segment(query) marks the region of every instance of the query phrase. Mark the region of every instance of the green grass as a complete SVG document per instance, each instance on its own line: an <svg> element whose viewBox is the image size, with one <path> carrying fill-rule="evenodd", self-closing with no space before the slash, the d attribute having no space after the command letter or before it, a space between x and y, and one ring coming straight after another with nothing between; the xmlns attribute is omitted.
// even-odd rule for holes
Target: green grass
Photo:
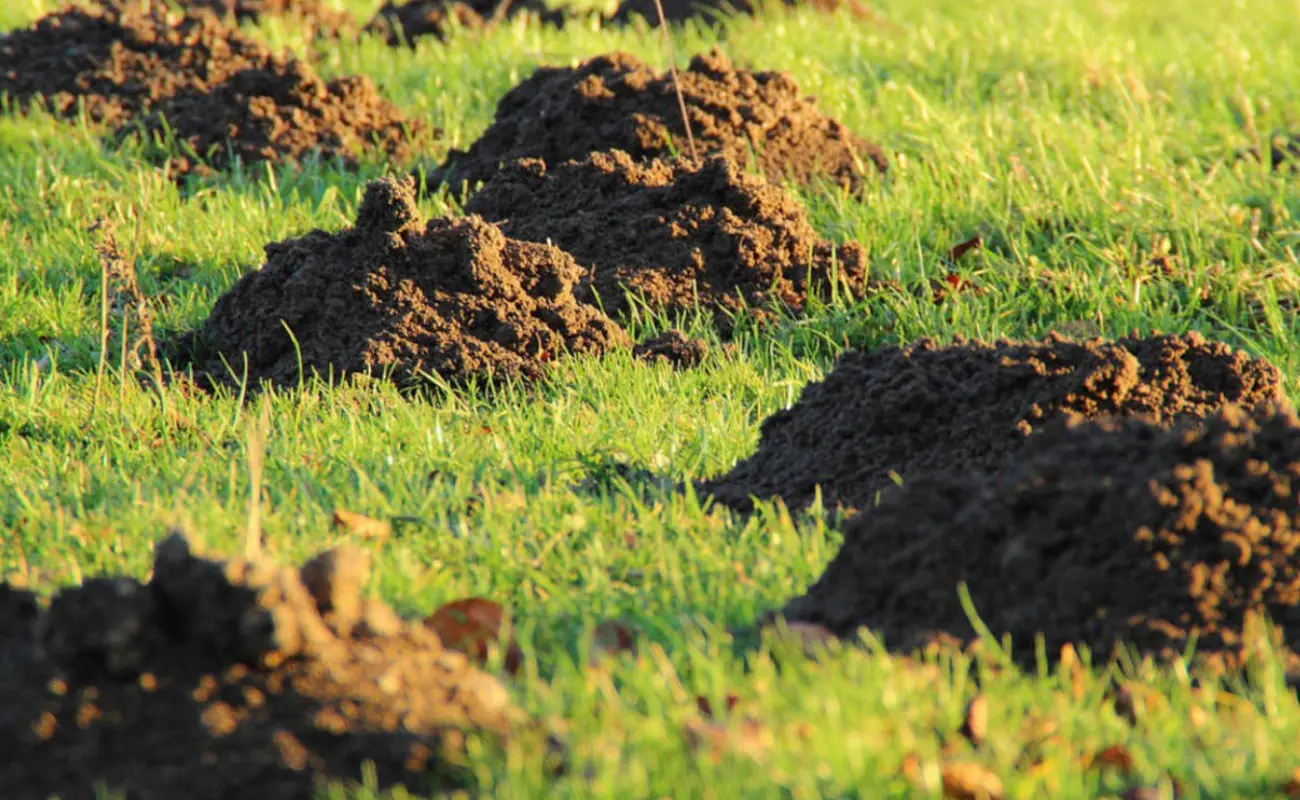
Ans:
<svg viewBox="0 0 1300 800"><path fill-rule="evenodd" d="M1233 155L1300 121L1300 18L1294 3L1007 0L884 0L875 4L887 26L798 12L677 31L681 57L719 43L737 62L791 71L825 111L898 156L894 171L860 201L807 190L801 195L824 235L864 243L875 275L902 288L740 341L740 348L686 374L642 365L625 355L567 362L537 388L404 397L383 386L310 387L253 402L148 393L110 367L97 393L100 269L88 225L98 215L113 221L167 332L193 327L240 274L259 266L262 245L316 227L348 225L367 179L402 167L375 163L354 174L323 167L219 178L182 194L132 149L110 150L83 124L0 115L0 573L27 570L43 590L99 572L146 573L155 538L182 524L219 549L237 550L248 514L250 421L269 406L262 521L271 552L295 560L339 539L329 522L335 508L406 520L377 551L376 591L406 613L422 613L463 595L488 595L509 607L529 661L511 689L521 706L565 729L576 767L555 780L521 750L483 755L475 779L487 797L905 797L937 792L936 761L979 684L991 704L991 732L986 747L957 753L998 773L1009 797L1083 798L1177 779L1185 797L1273 797L1299 762L1300 705L1269 661L1228 688L1195 690L1185 668L1131 665L1123 671L1156 695L1133 727L1102 697L1115 669L1027 675L949 653L920 666L867 646L809 661L751 648L745 628L814 581L839 545L839 533L818 514L795 517L768 503L748 521L661 485L582 481L622 461L673 481L719 473L755 447L760 421L821 375L844 345L899 344L924 336L1035 337L1062 326L1106 332L1198 330L1272 360L1285 374L1291 400L1300 399L1300 182ZM561 32L518 25L405 51L371 40L315 49L302 30L273 20L252 33L311 57L322 74L367 73L397 105L443 129L446 143L463 147L488 125L497 98L534 67L620 49L666 64L657 34L573 26ZM772 737L770 749L752 756L691 751L681 733L701 694L717 702L731 692ZM986 290L931 303L926 281L944 273L943 252L977 232L987 241L959 270ZM586 666L592 627L622 617L640 636L639 654L595 670ZM1089 754L1122 743L1136 758L1131 780L1083 766ZM1057 725L1036 767L1023 758L1028 716ZM21 0L0 7L0 30L22 25L55 5ZM899 774L908 753L921 758L920 787ZM1149 264L1163 252L1175 254L1169 275ZM374 4L359 0L347 4L364 19ZM638 335L667 324L649 318ZM435 197L428 213L451 210Z"/></svg>

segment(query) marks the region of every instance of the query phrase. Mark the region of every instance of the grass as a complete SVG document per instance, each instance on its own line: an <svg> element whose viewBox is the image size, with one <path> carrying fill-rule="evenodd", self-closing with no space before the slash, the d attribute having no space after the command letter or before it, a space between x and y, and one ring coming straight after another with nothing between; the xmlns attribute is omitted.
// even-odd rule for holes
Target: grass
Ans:
<svg viewBox="0 0 1300 800"><path fill-rule="evenodd" d="M483 754L474 778L485 795L507 797L896 797L937 795L940 757L979 762L1000 776L1008 797L1088 798L1142 784L1185 797L1275 797L1295 767L1300 707L1270 659L1227 685L1197 686L1182 665L1016 671L949 653L915 663L867 646L804 660L751 644L741 630L812 582L838 547L838 532L818 514L794 517L769 503L748 521L656 483L607 479L621 462L674 481L719 473L755 447L759 422L820 376L843 346L905 343L923 336L1035 337L1054 329L1200 331L1270 359L1284 372L1291 400L1300 399L1300 190L1295 179L1234 155L1300 123L1300 14L1288 3L1007 0L880 0L881 25L800 12L677 31L679 55L719 45L737 62L791 71L825 111L898 156L894 172L858 202L832 192L801 193L823 234L864 243L875 275L901 287L853 307L835 306L715 356L700 370L677 374L620 357L566 361L543 386L404 397L382 386L311 386L251 403L145 392L110 365L96 403L101 281L90 223L100 215L113 223L166 332L197 325L220 293L260 262L261 245L316 227L348 225L367 179L400 168L376 163L349 174L324 165L218 178L182 194L131 149L109 150L85 124L0 115L0 573L22 572L44 590L99 572L146 573L155 538L180 523L223 551L238 552L249 516L251 421L269 407L259 522L270 553L297 560L341 538L329 523L335 508L404 521L377 550L376 591L407 613L425 613L450 599L483 594L509 607L528 661L511 689L520 705L566 729L577 768L554 780L521 750ZM622 48L661 66L665 56L654 32L573 26L557 32L513 23L482 38L466 34L406 51L369 40L316 50L299 27L271 20L251 32L313 58L322 74L370 74L396 104L442 128L447 145L464 146L488 125L497 97L536 66ZM692 750L681 733L700 695L718 705L731 692L772 741L758 752ZM927 281L946 272L942 253L978 232L987 246L965 258L959 271L986 290L932 303ZM609 618L623 618L640 637L638 655L587 667L592 627ZM955 734L978 687L991 707L988 743L975 752ZM1118 673L1151 693L1134 726L1104 696ZM1130 776L1086 767L1090 756L1118 744L1134 757ZM25 0L0 7L0 30L22 25L54 6ZM328 796L372 797L373 789L337 786ZM347 3L364 19L371 2ZM639 335L668 323L647 318ZM452 210L436 197L428 213Z"/></svg>

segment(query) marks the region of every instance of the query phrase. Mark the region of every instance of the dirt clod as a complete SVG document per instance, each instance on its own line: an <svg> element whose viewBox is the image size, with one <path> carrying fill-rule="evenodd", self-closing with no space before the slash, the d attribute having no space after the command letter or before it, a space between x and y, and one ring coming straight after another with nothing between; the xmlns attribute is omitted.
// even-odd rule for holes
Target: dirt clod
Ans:
<svg viewBox="0 0 1300 800"><path fill-rule="evenodd" d="M589 59L575 67L543 67L506 94L498 104L493 125L466 151L452 150L443 164L429 176L431 185L448 184L454 189L488 180L501 166L522 158L540 158L551 167L595 153L618 148L639 161L690 152L671 76L620 52ZM788 73L751 71L734 67L720 51L695 56L679 77L694 140L700 154L721 153L743 164L757 151L757 167L771 178L807 183L818 177L857 190L871 167L883 172L888 165L882 152L818 110L813 99L804 96Z"/></svg>
<svg viewBox="0 0 1300 800"><path fill-rule="evenodd" d="M237 159L248 167L262 162L299 161L315 154L327 160L338 158L351 167L368 151L377 152L394 161L410 161L418 144L430 138L431 131L421 122L405 118L402 112L380 95L373 82L366 76L347 76L327 82L317 77L308 65L298 59L275 56L260 66L239 71L217 86L201 93L185 92L158 104L141 124L149 136L167 131L203 161L196 163L188 156L172 157L169 170L176 175L229 168Z"/></svg>
<svg viewBox="0 0 1300 800"><path fill-rule="evenodd" d="M689 337L678 330L672 329L643 341L633 348L634 357L653 363L666 363L678 369L694 368L704 361L709 351L707 342Z"/></svg>
<svg viewBox="0 0 1300 800"><path fill-rule="evenodd" d="M566 352L598 354L615 347L631 346L624 331L594 308L578 303L573 292L582 272L572 258L555 247L512 239L479 217L420 221L411 183L385 179L368 185L354 227L334 234L318 230L298 238L266 246L266 265L247 275L218 300L203 326L180 345L178 359L189 363L207 384L229 384L234 380L222 359L239 375L246 363L251 386L263 381L293 387L303 377L383 372L400 385L417 383L425 373L457 383L473 379L540 378L548 362Z"/></svg>
<svg viewBox="0 0 1300 800"><path fill-rule="evenodd" d="M657 160L641 164L624 152L614 151L551 167L536 159L519 161L490 181L467 203L466 210L499 223L508 236L534 242L552 242L591 270L585 277L579 299L597 302L615 316L628 312L627 293L643 296L652 308L678 313L700 307L717 311L720 323L743 303L759 312L775 304L798 310L805 307L810 292L855 294L863 290L866 274L866 255L858 244L833 245L816 234L797 200L720 155L699 163Z"/></svg>
<svg viewBox="0 0 1300 800"><path fill-rule="evenodd" d="M795 405L764 420L758 451L700 489L723 503L746 511L752 498L781 497L790 508L806 507L820 485L826 507L866 508L899 477L905 483L931 472L963 473L990 470L1021 450L1029 437L1053 420L1148 414L1164 425L1181 416L1203 417L1228 403L1254 404L1282 399L1281 376L1271 364L1192 333L1076 342L1053 336L1042 342L958 342L946 347L927 339L906 347L844 354L823 381L809 385Z"/></svg>
<svg viewBox="0 0 1300 800"><path fill-rule="evenodd" d="M1250 630L1264 613L1280 626L1292 651L1300 644L1300 567L1293 556L1300 543L1300 421L1291 410L1269 404L1250 411L1231 405L1203 419L1183 418L1167 428L1142 418L1067 423L1060 419L1026 444L1017 459L994 472L952 470L920 477L849 522L841 551L807 594L786 606L786 617L820 623L846 635L865 625L884 636L887 646L909 649L939 634L969 641L976 635L957 598L957 583L966 581L976 610L995 635L1011 634L1017 658L1033 661L1035 634L1043 633L1049 654L1059 652L1063 644L1086 645L1102 660L1122 641L1162 656L1178 656L1194 636L1199 653L1233 655L1252 646Z"/></svg>
<svg viewBox="0 0 1300 800"><path fill-rule="evenodd" d="M6 94L22 108L43 96L53 112L63 116L75 116L83 103L90 120L117 127L160 102L184 92L203 94L240 70L265 66L271 57L265 47L228 27L213 14L172 14L159 2L121 7L72 7L41 18L28 27L0 36L0 94Z"/></svg>
<svg viewBox="0 0 1300 800"><path fill-rule="evenodd" d="M341 549L311 561L303 572L260 560L212 560L194 554L185 538L175 535L158 544L152 580L146 585L129 578L98 577L59 591L34 625L40 639L0 628L0 740L6 741L6 756L0 767L0 796L22 800L58 795L67 799L96 797L96 783L132 798L309 797L321 779L359 781L364 760L373 761L381 785L404 784L412 789L447 788L457 783L467 734L507 737L522 721L501 684L443 646L422 624L390 617L382 634L370 628L336 636L325 622L342 607L361 609L361 584L341 577L356 556ZM331 563L327 610L314 604L304 582L320 587L321 564ZM379 600L365 600L372 618Z"/></svg>
<svg viewBox="0 0 1300 800"><path fill-rule="evenodd" d="M521 14L535 18L545 24L562 28L566 17L563 11L550 9L542 0L471 0L464 2L457 0L411 0L402 4L389 0L378 11L365 30L385 36L390 45L413 44L420 37L431 36L442 39L452 25L471 30L485 30Z"/></svg>

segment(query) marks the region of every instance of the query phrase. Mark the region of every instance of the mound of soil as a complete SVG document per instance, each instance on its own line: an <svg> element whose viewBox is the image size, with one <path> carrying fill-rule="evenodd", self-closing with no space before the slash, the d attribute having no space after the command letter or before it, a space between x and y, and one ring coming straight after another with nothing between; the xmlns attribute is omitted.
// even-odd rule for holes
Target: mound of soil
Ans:
<svg viewBox="0 0 1300 800"><path fill-rule="evenodd" d="M1185 419L1168 428L1137 418L1054 425L1026 445L1017 461L994 473L952 471L922 477L849 522L842 549L807 595L790 603L783 613L791 619L819 622L844 635L864 625L884 635L886 644L907 649L937 637L972 641L975 634L957 599L957 584L966 581L977 612L997 637L1010 632L1019 660L1033 662L1034 636L1043 632L1050 654L1067 642L1086 645L1104 659L1117 642L1129 642L1149 653L1177 657L1195 636L1199 653L1232 655L1250 646L1244 633L1250 617L1266 614L1283 628L1287 645L1300 651L1300 507L1300 422L1293 412L1272 405L1249 411L1231 405L1203 420Z"/></svg>
<svg viewBox="0 0 1300 800"><path fill-rule="evenodd" d="M708 343L703 340L691 338L675 328L648 339L633 348L633 356L649 363L667 363L675 368L682 369L695 367L702 363L709 353Z"/></svg>
<svg viewBox="0 0 1300 800"><path fill-rule="evenodd" d="M266 67L272 59L269 50L206 13L179 15L169 13L160 1L147 6L70 8L41 18L29 27L0 36L0 92L25 108L42 96L52 111L64 116L76 116L82 103L91 120L117 127L160 102L184 92L201 95L239 71Z"/></svg>
<svg viewBox="0 0 1300 800"><path fill-rule="evenodd" d="M441 39L445 37L447 29L454 24L470 30L485 30L521 14L535 18L547 25L562 27L566 20L566 14L561 10L552 10L541 0L471 0L464 2L457 0L412 0L401 4L388 0L366 26L365 31L385 36L390 45L413 44L419 37L432 36Z"/></svg>
<svg viewBox="0 0 1300 800"><path fill-rule="evenodd" d="M193 8L205 8L223 16L233 17L237 22L258 21L263 17L284 16L298 19L310 25L317 35L335 37L354 25L353 18L346 12L337 10L318 0L188 0L184 5Z"/></svg>
<svg viewBox="0 0 1300 800"><path fill-rule="evenodd" d="M299 238L266 246L267 263L246 276L218 300L204 325L181 346L180 361L188 360L207 384L231 384L230 373L222 359L238 374L246 363L249 382L296 386L302 377L382 372L401 385L413 384L424 374L438 375L455 384L473 379L536 378L543 374L547 362L566 351L599 354L613 347L630 346L626 333L594 308L577 302L572 291L582 272L570 256L554 247L509 239L496 227L478 218L419 220L412 183L381 180L368 186L354 227L335 234L317 230Z"/></svg>
<svg viewBox="0 0 1300 800"><path fill-rule="evenodd" d="M992 470L1020 452L1030 437L1053 420L1093 419L1109 415L1149 415L1158 424L1168 424L1181 416L1204 417L1231 402L1250 405L1283 399L1281 374L1270 364L1195 333L1074 342L1054 335L1042 342L958 342L946 347L926 339L910 346L844 354L823 381L808 385L795 405L764 420L758 450L725 475L704 483L699 490L738 510L750 510L753 498L781 497L791 509L807 506L820 485L826 507L866 508L900 476L904 483L933 472L973 473Z"/></svg>
<svg viewBox="0 0 1300 800"><path fill-rule="evenodd" d="M701 307L718 311L719 322L726 325L726 313L746 305L759 311L773 304L802 310L811 291L829 295L834 282L842 293L857 294L864 288L867 271L865 253L858 244L833 245L816 234L797 200L725 157L715 156L701 162L656 160L641 163L619 150L549 167L539 159L522 160L503 170L470 199L465 210L499 223L508 236L528 241L553 243L590 269L578 297L599 304L616 316L628 312L627 292L643 296L651 307L677 313Z"/></svg>
<svg viewBox="0 0 1300 800"><path fill-rule="evenodd" d="M178 533L158 544L151 580L146 585L130 578L98 577L58 592L33 621L0 641L0 740L7 744L0 770L0 796L7 798L94 798L96 782L132 798L309 797L320 779L360 780L363 761L373 760L380 784L447 788L459 782L466 734L506 737L523 722L500 682L474 668L464 655L447 649L422 623L402 621L383 603L361 595L370 567L366 552L345 546L322 554L298 570L259 560L211 560L196 556Z"/></svg>
<svg viewBox="0 0 1300 800"><path fill-rule="evenodd" d="M237 72L218 85L202 92L185 92L156 105L140 124L150 136L166 130L201 159L197 162L186 156L172 157L169 163L171 173L180 176L193 171L206 172L228 168L237 160L248 166L265 161L296 161L315 155L351 166L367 151L382 153L396 161L411 160L415 146L430 139L433 133L421 122L407 119L402 112L380 95L372 81L366 76L349 76L324 82L303 61L277 56L260 65Z"/></svg>
<svg viewBox="0 0 1300 800"><path fill-rule="evenodd" d="M661 0L665 21L670 24L680 24L693 19L711 20L735 14L753 15L760 10L762 3L754 0ZM642 18L652 27L658 27L659 17L654 0L623 0L610 19L614 24L628 24L636 17ZM856 0L782 0L782 4L788 7L809 7L822 12L831 13L843 7L856 19L869 19L873 17L870 11Z"/></svg>
<svg viewBox="0 0 1300 800"><path fill-rule="evenodd" d="M574 67L543 67L505 95L498 105L493 123L467 151L453 150L442 165L429 176L430 185L447 184L456 189L490 179L501 165L523 158L539 158L551 166L583 158L590 153L618 148L640 161L690 152L671 75L654 70L629 54L615 53L599 56ZM752 71L734 68L724 55L717 51L695 57L679 77L694 140L700 155L719 153L745 164L755 151L758 166L767 176L808 183L817 176L856 190L863 180L869 163L882 172L888 167L883 153L816 109L815 101L802 95L796 82L786 73Z"/></svg>

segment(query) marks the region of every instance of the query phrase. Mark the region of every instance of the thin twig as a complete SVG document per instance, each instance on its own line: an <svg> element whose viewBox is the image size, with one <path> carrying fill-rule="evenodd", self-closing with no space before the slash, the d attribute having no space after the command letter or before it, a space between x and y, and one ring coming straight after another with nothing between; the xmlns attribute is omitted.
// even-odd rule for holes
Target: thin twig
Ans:
<svg viewBox="0 0 1300 800"><path fill-rule="evenodd" d="M691 127L683 94L681 89L675 64L675 56L665 14L661 0L654 0L665 49L668 55L669 69L686 135L691 158L694 161L698 160L698 154L696 150Z"/></svg>

